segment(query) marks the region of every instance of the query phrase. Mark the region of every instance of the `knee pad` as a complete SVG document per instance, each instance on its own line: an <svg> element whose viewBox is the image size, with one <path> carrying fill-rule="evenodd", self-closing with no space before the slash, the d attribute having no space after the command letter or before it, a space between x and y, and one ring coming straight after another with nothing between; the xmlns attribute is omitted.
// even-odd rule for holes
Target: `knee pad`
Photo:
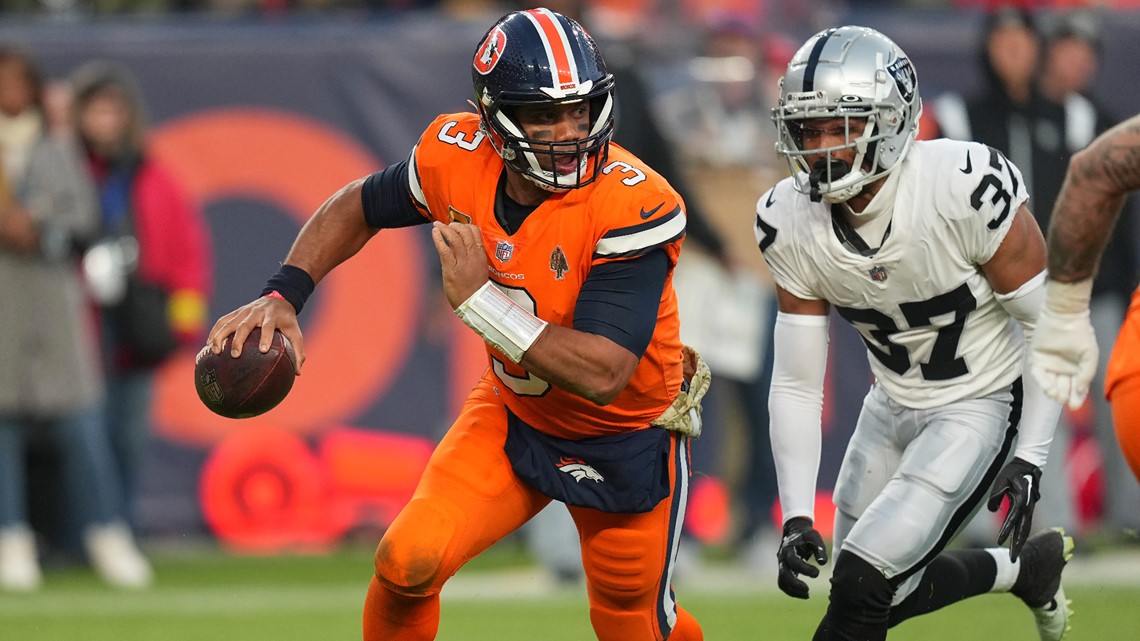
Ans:
<svg viewBox="0 0 1140 641"><path fill-rule="evenodd" d="M456 532L461 531L461 513L445 503L428 499L414 499L402 511L385 533L376 550L374 560L376 576L381 585L398 594L415 597L436 595L444 584L461 562L449 558L448 552Z"/></svg>
<svg viewBox="0 0 1140 641"><path fill-rule="evenodd" d="M651 594L659 582L664 570L662 562L664 551L651 546L649 533L627 529L613 528L603 531L589 540L583 550L583 564L592 587L613 604L627 604Z"/></svg>
<svg viewBox="0 0 1140 641"><path fill-rule="evenodd" d="M612 528L601 532L587 541L583 549L583 562L589 584L591 620L599 641L621 641L627 639L664 639L679 622L679 611L668 585L664 585L666 554L662 538L654 532Z"/></svg>
<svg viewBox="0 0 1140 641"><path fill-rule="evenodd" d="M842 551L837 558L834 572L831 580L832 584L828 614L832 626L843 634L843 638L872 638L861 631L881 628L885 632L888 624L890 608L894 591L887 578L867 561L849 551Z"/></svg>

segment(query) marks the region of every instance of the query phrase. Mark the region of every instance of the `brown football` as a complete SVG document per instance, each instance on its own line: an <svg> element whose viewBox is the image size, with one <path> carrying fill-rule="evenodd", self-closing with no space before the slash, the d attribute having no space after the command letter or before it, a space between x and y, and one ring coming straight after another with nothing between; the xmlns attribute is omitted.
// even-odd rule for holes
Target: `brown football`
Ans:
<svg viewBox="0 0 1140 641"><path fill-rule="evenodd" d="M195 387L201 401L214 413L229 418L248 418L262 414L274 408L286 397L294 383L296 358L292 345L281 332L275 330L270 348L265 354L259 351L261 328L255 328L247 337L240 357L234 359L229 352L233 336L227 337L220 352L216 354L205 348L197 355L195 365Z"/></svg>

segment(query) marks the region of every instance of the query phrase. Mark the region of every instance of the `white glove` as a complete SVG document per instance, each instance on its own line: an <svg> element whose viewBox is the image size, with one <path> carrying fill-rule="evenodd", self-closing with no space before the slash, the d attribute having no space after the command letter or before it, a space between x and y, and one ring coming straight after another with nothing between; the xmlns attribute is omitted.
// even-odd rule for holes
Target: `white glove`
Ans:
<svg viewBox="0 0 1140 641"><path fill-rule="evenodd" d="M1089 305L1092 283L1091 279L1075 283L1065 283L1049 280L1046 285L1046 297L1030 342L1029 360L1031 372L1047 395L1073 409L1079 408L1083 403L1095 373L1098 359L1098 347L1090 320Z"/></svg>

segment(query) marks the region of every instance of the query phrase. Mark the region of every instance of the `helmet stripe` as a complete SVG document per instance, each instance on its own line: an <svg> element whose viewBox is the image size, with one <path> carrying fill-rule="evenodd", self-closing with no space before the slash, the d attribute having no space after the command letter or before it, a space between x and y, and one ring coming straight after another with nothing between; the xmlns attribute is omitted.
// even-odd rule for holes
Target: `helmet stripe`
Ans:
<svg viewBox="0 0 1140 641"><path fill-rule="evenodd" d="M817 66L824 47L827 41L838 29L832 27L821 35L814 45L808 59L803 78L803 92L810 92L814 90L814 78Z"/></svg>
<svg viewBox="0 0 1140 641"><path fill-rule="evenodd" d="M524 12L536 28L547 54L552 75L552 89L561 90L576 87L579 83L579 76L569 39L561 23L552 12L546 9L532 9Z"/></svg>

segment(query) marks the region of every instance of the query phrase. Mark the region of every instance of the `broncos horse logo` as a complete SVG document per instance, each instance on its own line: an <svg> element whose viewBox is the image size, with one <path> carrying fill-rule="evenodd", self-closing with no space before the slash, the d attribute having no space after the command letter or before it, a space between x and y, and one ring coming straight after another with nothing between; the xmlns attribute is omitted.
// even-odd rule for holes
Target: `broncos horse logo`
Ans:
<svg viewBox="0 0 1140 641"><path fill-rule="evenodd" d="M491 72L499 60L507 42L507 38L505 33L501 28L497 27L490 32L477 53L474 60L474 67L481 74L485 75Z"/></svg>
<svg viewBox="0 0 1140 641"><path fill-rule="evenodd" d="M584 479L592 480L596 483L604 482L604 476L593 467L586 463L582 459L563 457L557 466L560 471L567 473L574 477L577 483Z"/></svg>

